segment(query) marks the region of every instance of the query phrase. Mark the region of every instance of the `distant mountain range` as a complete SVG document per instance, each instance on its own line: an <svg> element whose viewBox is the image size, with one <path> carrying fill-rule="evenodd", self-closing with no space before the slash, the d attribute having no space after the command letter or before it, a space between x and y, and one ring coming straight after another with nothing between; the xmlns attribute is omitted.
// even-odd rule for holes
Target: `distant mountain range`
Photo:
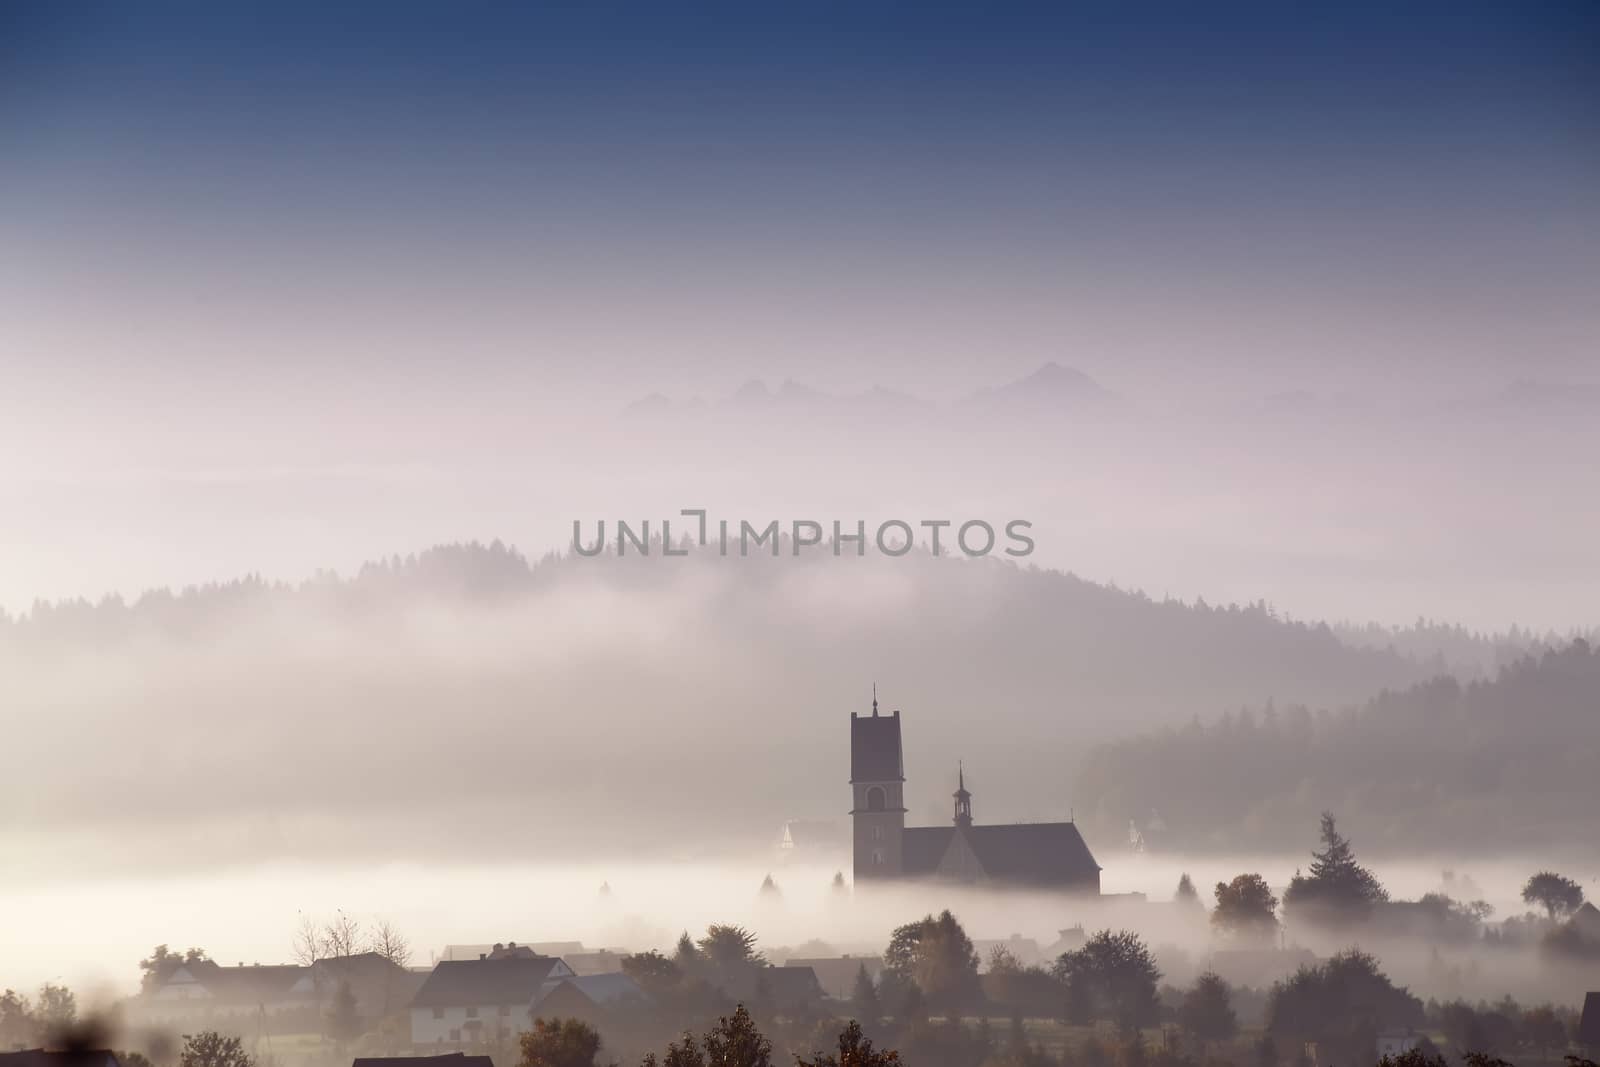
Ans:
<svg viewBox="0 0 1600 1067"><path fill-rule="evenodd" d="M1080 369L1049 361L1022 378L964 395L948 405L938 405L903 391L878 385L859 393L831 393L787 378L774 390L759 380L748 381L726 396L712 401L697 397L677 401L657 391L624 407L625 416L652 418L687 412L712 412L833 416L848 415L890 417L938 412L961 414L1019 416L1072 414L1090 416L1133 415L1140 410L1136 403L1105 386ZM1600 414L1600 384L1524 381L1491 392L1430 401L1384 402L1352 392L1291 389L1245 398L1217 410L1235 415L1281 417L1366 416L1386 413L1415 413L1541 415Z"/></svg>
<svg viewBox="0 0 1600 1067"><path fill-rule="evenodd" d="M639 417L658 417L680 412L785 413L828 416L847 415L886 417L946 410L910 394L878 385L858 393L831 393L788 379L773 390L760 380L748 381L724 398L708 401L698 397L679 402L655 392L625 407L624 414ZM1001 413L1078 411L1111 412L1128 408L1127 402L1080 370L1049 362L1025 377L995 388L983 389L961 398L951 407L958 412Z"/></svg>
<svg viewBox="0 0 1600 1067"><path fill-rule="evenodd" d="M987 411L1012 412L1031 409L1056 412L1069 410L1083 412L1106 412L1124 409L1128 402L1079 370L1048 362L1024 378L993 389L982 390L964 399L961 406Z"/></svg>

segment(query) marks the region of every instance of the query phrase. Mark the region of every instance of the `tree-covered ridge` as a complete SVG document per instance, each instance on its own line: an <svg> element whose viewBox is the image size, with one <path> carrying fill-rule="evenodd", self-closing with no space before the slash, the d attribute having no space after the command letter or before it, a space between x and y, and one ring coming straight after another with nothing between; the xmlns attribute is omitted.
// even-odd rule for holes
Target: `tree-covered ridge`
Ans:
<svg viewBox="0 0 1600 1067"><path fill-rule="evenodd" d="M18 790L31 798L30 826L41 831L128 815L182 822L196 792L208 798L208 819L269 810L292 823L297 802L315 806L317 820L378 803L408 840L437 820L441 848L472 847L451 829L451 809L527 802L576 790L647 843L661 827L717 809L716 837L754 840L796 813L834 813L839 801L820 791L814 769L840 760L841 715L867 707L873 681L910 718L905 749L917 819L946 818L942 771L955 751L986 774L977 801L981 820L1077 810L1093 842L1123 838L1129 819L1188 817L1206 805L1128 793L1141 785L1065 773L1092 743L1279 696L1336 708L1423 681L1430 669L1389 649L1351 649L1326 626L1286 619L1264 604L1219 607L1151 597L1062 573L991 560L794 555L555 556L533 561L501 543L444 546L291 585L258 578L123 601L45 605L0 624L5 709L26 726L12 738ZM608 762L623 787L595 792L581 761L553 761L530 779L479 775L481 753L509 747L532 751L553 731L570 749ZM1217 758L1242 772L1207 786L1249 812L1237 791L1276 783L1292 769L1244 759L1281 754L1238 729L1242 748ZM687 786L663 802L646 785L661 762L719 761L728 780ZM152 781L139 760L170 760L163 738L203 738L214 759ZM372 759L376 737L391 773L362 791L348 784L351 761ZM446 781L417 823L409 778ZM1361 806L1338 796L1308 801L1311 816L1329 807L1360 823ZM581 843L581 833L555 822L536 828L550 847ZM1283 714L1277 732L1318 732L1315 715ZM733 813L712 796L718 787L760 798ZM1219 827L1210 821L1183 827L1203 847ZM64 777L51 769L64 751L84 773ZM715 723L713 752L688 740ZM446 719L456 743L442 747L431 740ZM1299 820L1286 816L1284 843L1298 845ZM255 770L245 778L225 770L245 758ZM383 849L382 827L362 836ZM297 783L319 782L315 801ZM617 746L623 734L652 744ZM1151 787L1184 780L1192 766ZM1415 779L1412 767L1387 785Z"/></svg>
<svg viewBox="0 0 1600 1067"><path fill-rule="evenodd" d="M1592 626L1561 633L1548 630L1542 632L1513 624L1503 631L1488 633L1469 629L1459 624L1419 617L1413 624L1406 626L1343 622L1331 623L1332 632L1344 643L1356 648L1390 649L1418 662L1434 667L1438 673L1452 673L1465 679L1490 678L1499 670L1530 654L1539 655L1582 639L1593 645L1600 644L1600 627Z"/></svg>
<svg viewBox="0 0 1600 1067"><path fill-rule="evenodd" d="M395 598L423 596L482 602L529 596L569 578L593 575L596 564L619 564L613 545L598 561L552 552L532 560L514 547L496 540L435 545L419 552L368 561L348 576L325 570L297 582L270 580L253 573L231 581L147 590L130 599L114 592L99 599L38 600L25 610L12 612L0 605L0 640L101 641L149 632L191 633L265 602L300 602L359 611ZM1098 583L1060 572L1023 568L1021 572L1037 575L1042 588L1054 582L1104 608L1120 601L1130 611L1201 617L1244 636L1277 630L1325 647L1330 641L1365 654L1410 661L1421 670L1470 678L1508 666L1529 653L1540 654L1579 639L1600 643L1600 627L1563 634L1511 626L1503 632L1485 633L1443 621L1419 618L1411 626L1297 620L1262 601L1249 604L1210 605L1204 598L1191 602L1122 589L1114 582ZM672 576L639 569L636 559L609 574L609 579L643 587ZM770 554L757 553L746 561L745 575L770 574ZM694 566L716 561L714 553L695 551ZM650 542L659 564L660 532L657 528ZM781 553L785 565L793 563L787 539ZM929 562L919 548L908 563Z"/></svg>
<svg viewBox="0 0 1600 1067"><path fill-rule="evenodd" d="M1479 849L1490 843L1557 847L1577 841L1600 800L1600 777L1592 773L1600 747L1600 652L1581 639L1559 650L1522 658L1490 679L1464 684L1447 676L1379 695L1363 705L1335 712L1267 705L1099 746L1082 762L1078 797L1108 822L1160 818L1157 828L1144 833L1151 845L1224 848L1291 846L1323 809L1336 809L1345 825L1358 827L1364 847L1379 850L1421 844L1442 848Z"/></svg>

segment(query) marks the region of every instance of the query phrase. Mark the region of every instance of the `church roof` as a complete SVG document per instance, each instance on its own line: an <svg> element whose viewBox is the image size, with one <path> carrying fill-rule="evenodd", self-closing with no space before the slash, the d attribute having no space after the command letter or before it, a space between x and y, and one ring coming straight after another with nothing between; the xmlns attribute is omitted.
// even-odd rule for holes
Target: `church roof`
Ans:
<svg viewBox="0 0 1600 1067"><path fill-rule="evenodd" d="M994 881L1045 886L1074 882L1095 876L1100 870L1074 822L969 826L962 830L989 878Z"/></svg>
<svg viewBox="0 0 1600 1067"><path fill-rule="evenodd" d="M906 875L931 875L936 873L953 837L955 826L906 828L902 835L902 872Z"/></svg>
<svg viewBox="0 0 1600 1067"><path fill-rule="evenodd" d="M1100 869L1074 823L971 825L960 829L990 881L1045 887L1069 884L1093 878ZM956 826L906 828L902 838L902 872L908 876L936 875L957 830Z"/></svg>
<svg viewBox="0 0 1600 1067"><path fill-rule="evenodd" d="M851 781L904 781L900 720L898 712L888 716L879 716L875 710L872 716L862 716L852 713L851 726Z"/></svg>

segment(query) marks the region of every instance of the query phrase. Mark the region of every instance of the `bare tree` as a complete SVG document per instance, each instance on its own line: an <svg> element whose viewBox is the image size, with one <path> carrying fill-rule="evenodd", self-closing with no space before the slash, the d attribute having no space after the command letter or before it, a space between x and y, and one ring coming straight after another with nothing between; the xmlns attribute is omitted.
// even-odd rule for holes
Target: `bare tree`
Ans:
<svg viewBox="0 0 1600 1067"><path fill-rule="evenodd" d="M410 961L411 951L409 943L396 926L388 919L379 919L370 932L366 948L394 966L385 972L383 1014L388 1016L395 968L404 969Z"/></svg>
<svg viewBox="0 0 1600 1067"><path fill-rule="evenodd" d="M333 919L324 925L322 932L325 955L332 958L342 958L351 956L362 950L363 936L360 921L339 910Z"/></svg>
<svg viewBox="0 0 1600 1067"><path fill-rule="evenodd" d="M326 956L324 938L320 924L312 917L302 912L293 940L292 957L299 965L309 967Z"/></svg>
<svg viewBox="0 0 1600 1067"><path fill-rule="evenodd" d="M403 970L411 960L411 948L408 941L394 924L389 919L380 919L368 934L367 949Z"/></svg>

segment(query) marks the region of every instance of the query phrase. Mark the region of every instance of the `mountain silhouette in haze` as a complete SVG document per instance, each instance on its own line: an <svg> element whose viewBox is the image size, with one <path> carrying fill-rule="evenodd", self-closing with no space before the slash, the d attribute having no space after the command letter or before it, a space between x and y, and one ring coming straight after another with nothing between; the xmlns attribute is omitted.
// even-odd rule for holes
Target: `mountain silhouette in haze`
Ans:
<svg viewBox="0 0 1600 1067"><path fill-rule="evenodd" d="M697 399L679 403L656 391L624 408L626 416L652 418L680 412L712 410L736 414L773 414L828 417L848 416L883 417L936 414L940 408L913 395L879 385L858 393L833 393L787 378L775 390L758 378L744 382L730 394L708 405ZM953 406L958 412L1005 414L1108 413L1129 410L1130 404L1082 371L1049 361L1023 378L992 388L984 388L960 398Z"/></svg>
<svg viewBox="0 0 1600 1067"><path fill-rule="evenodd" d="M995 388L977 391L963 400L960 406L973 411L1019 414L1095 413L1104 414L1122 411L1128 407L1127 402L1082 371L1051 361L1023 378Z"/></svg>
<svg viewBox="0 0 1600 1067"><path fill-rule="evenodd" d="M1537 416L1600 416L1600 384L1568 383L1552 383L1525 379L1514 382L1481 402L1478 407L1494 411Z"/></svg>

